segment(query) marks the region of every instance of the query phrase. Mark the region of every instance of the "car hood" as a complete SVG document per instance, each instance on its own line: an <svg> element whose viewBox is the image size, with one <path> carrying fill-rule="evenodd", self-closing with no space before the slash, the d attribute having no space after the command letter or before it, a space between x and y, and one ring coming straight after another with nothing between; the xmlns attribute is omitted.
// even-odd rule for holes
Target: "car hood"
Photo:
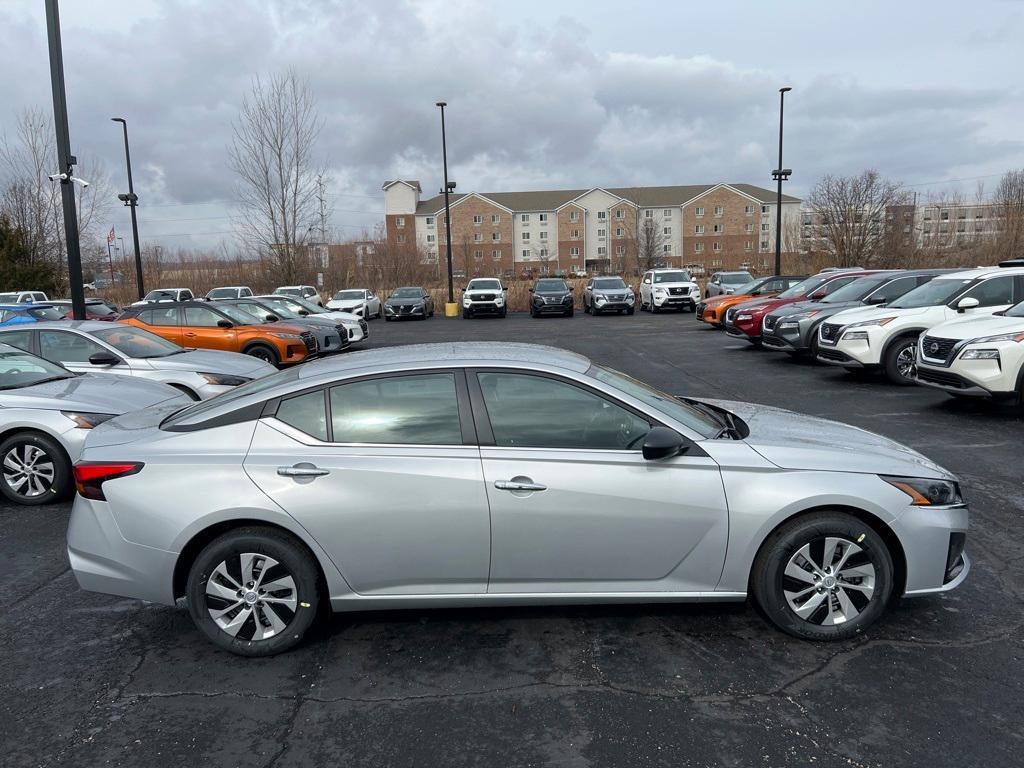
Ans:
<svg viewBox="0 0 1024 768"><path fill-rule="evenodd" d="M229 374L257 378L276 372L276 368L268 363L249 355L223 351L212 351L198 349L159 358L149 358L143 361L155 370L183 370L201 372Z"/></svg>
<svg viewBox="0 0 1024 768"><path fill-rule="evenodd" d="M860 307L846 310L835 317L836 321L846 325L857 322L875 320L888 317L912 317L928 314L937 307L927 307L903 309L871 306L869 307Z"/></svg>
<svg viewBox="0 0 1024 768"><path fill-rule="evenodd" d="M860 302L855 301L830 304L810 301L798 301L777 307L767 314L775 316L786 316L807 311L813 311L817 312L816 318L831 316L848 309L862 306Z"/></svg>
<svg viewBox="0 0 1024 768"><path fill-rule="evenodd" d="M335 300L331 299L327 304L329 308L339 310L347 310L357 308L364 306L368 301L364 299L342 300Z"/></svg>
<svg viewBox="0 0 1024 768"><path fill-rule="evenodd" d="M732 412L746 423L750 431L744 441L767 460L784 469L824 471L836 471L949 479L957 479L952 474L913 449L882 436L859 428L837 422L764 405L735 401L703 399L699 401Z"/></svg>
<svg viewBox="0 0 1024 768"><path fill-rule="evenodd" d="M120 414L164 403L177 403L178 407L190 403L191 399L179 391L167 385L138 378L109 374L83 374L74 377L13 390L0 391L0 406L8 408L30 408L116 414Z"/></svg>
<svg viewBox="0 0 1024 768"><path fill-rule="evenodd" d="M928 330L927 335L933 337L963 340L1012 333L1024 333L1024 317L986 316L975 316L968 319L959 318L939 324Z"/></svg>
<svg viewBox="0 0 1024 768"><path fill-rule="evenodd" d="M312 317L321 318L329 321L335 324L340 323L353 323L358 325L362 318L352 313L341 310L334 310L310 316Z"/></svg>

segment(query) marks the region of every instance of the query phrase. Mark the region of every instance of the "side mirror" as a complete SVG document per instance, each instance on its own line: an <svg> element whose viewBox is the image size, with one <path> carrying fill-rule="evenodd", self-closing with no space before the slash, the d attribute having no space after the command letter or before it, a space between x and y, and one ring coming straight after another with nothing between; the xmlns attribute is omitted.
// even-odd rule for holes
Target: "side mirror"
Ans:
<svg viewBox="0 0 1024 768"><path fill-rule="evenodd" d="M680 434L673 430L662 426L657 426L652 428L645 438L642 448L643 457L647 460L657 460L669 458L686 451L686 441Z"/></svg>
<svg viewBox="0 0 1024 768"><path fill-rule="evenodd" d="M113 353L105 352L98 352L91 355L88 360L91 365L104 366L110 366L117 365L123 361Z"/></svg>
<svg viewBox="0 0 1024 768"><path fill-rule="evenodd" d="M649 278L643 280L643 283L648 285L651 284L651 280Z"/></svg>
<svg viewBox="0 0 1024 768"><path fill-rule="evenodd" d="M310 312L309 311L304 309L300 309L298 312L299 315L305 317L305 316L309 316Z"/></svg>
<svg viewBox="0 0 1024 768"><path fill-rule="evenodd" d="M823 298L825 298L828 294L824 291L816 291L810 294L808 298L812 301L818 301Z"/></svg>
<svg viewBox="0 0 1024 768"><path fill-rule="evenodd" d="M217 326L221 328L232 328L233 324L230 320L222 319L217 322Z"/></svg>
<svg viewBox="0 0 1024 768"><path fill-rule="evenodd" d="M888 302L884 296L872 296L867 299L866 303L869 305L879 306L883 305Z"/></svg>
<svg viewBox="0 0 1024 768"><path fill-rule="evenodd" d="M956 308L958 312L962 313L969 309L976 308L981 305L978 299L970 297L966 297L957 302Z"/></svg>
<svg viewBox="0 0 1024 768"><path fill-rule="evenodd" d="M531 287L528 289L530 293L532 293L534 292L534 288L532 287Z"/></svg>
<svg viewBox="0 0 1024 768"><path fill-rule="evenodd" d="M280 320L280 318L276 315L272 314L268 314L265 316L267 322L276 322Z"/></svg>

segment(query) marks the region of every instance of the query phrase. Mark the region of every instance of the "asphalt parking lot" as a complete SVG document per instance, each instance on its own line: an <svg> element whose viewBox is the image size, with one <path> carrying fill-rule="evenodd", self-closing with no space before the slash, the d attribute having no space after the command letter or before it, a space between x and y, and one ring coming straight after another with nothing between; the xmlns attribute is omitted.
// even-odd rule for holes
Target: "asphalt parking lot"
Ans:
<svg viewBox="0 0 1024 768"><path fill-rule="evenodd" d="M297 650L272 659L245 660L216 650L194 630L184 610L80 592L70 572L63 547L69 504L33 509L0 507L0 567L6 600L0 620L0 752L4 766L266 766L627 766L1002 766L1019 765L1024 751L1024 479L1024 420L1012 412L982 403L955 403L939 392L895 386L753 349L704 327L690 314L530 319L517 313L504 319L371 322L371 345L464 339L535 341L572 349L673 392L758 402L845 421L910 444L959 474L973 514L967 547L975 566L963 588L947 595L906 601L861 637L834 645L796 641L768 627L750 604L418 611L336 616Z"/></svg>

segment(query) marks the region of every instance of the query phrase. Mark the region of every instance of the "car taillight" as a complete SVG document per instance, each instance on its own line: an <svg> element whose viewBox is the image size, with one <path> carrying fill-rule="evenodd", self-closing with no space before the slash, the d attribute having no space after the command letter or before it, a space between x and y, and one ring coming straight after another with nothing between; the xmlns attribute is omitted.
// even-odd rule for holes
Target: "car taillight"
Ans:
<svg viewBox="0 0 1024 768"><path fill-rule="evenodd" d="M110 480L136 474L145 466L140 462L80 462L74 466L73 470L78 493L85 498L97 500L105 500L102 488L103 483Z"/></svg>

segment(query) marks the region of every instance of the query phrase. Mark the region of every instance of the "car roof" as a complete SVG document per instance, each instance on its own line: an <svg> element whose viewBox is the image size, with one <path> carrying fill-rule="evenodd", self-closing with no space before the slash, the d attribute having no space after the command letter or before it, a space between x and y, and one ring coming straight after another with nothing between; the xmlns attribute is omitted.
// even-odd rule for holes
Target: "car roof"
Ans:
<svg viewBox="0 0 1024 768"><path fill-rule="evenodd" d="M0 304L0 310L24 310L44 308L49 308L54 306L48 301L44 302L34 302L15 304Z"/></svg>
<svg viewBox="0 0 1024 768"><path fill-rule="evenodd" d="M236 285L238 286L218 286L210 289L210 291L215 290L229 289L234 290L238 290L244 288L248 288L249 286Z"/></svg>
<svg viewBox="0 0 1024 768"><path fill-rule="evenodd" d="M959 271L952 271L947 275L951 278L956 279L969 280L1000 275L1024 275L1024 267L1005 267L991 266L989 267L980 267L972 269Z"/></svg>
<svg viewBox="0 0 1024 768"><path fill-rule="evenodd" d="M351 352L339 357L332 357L307 363L300 368L299 378L308 378L353 369L382 366L394 366L430 362L439 365L480 365L518 363L525 366L541 364L582 373L591 368L591 361L583 355L544 345L513 342L447 342L389 347Z"/></svg>
<svg viewBox="0 0 1024 768"><path fill-rule="evenodd" d="M33 330L59 329L60 330L79 330L86 333L100 330L109 329L113 327L128 328L135 328L135 326L124 324L115 325L108 321L86 320L66 320L62 321L45 321L34 324ZM0 327L0 332L4 329Z"/></svg>

